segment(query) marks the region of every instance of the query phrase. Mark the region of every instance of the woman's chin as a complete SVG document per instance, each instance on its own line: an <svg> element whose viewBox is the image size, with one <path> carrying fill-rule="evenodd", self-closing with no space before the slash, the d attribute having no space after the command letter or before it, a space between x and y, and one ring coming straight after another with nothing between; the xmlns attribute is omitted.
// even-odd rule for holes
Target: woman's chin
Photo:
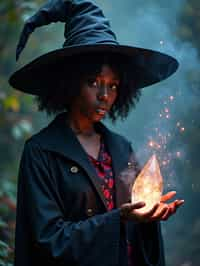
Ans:
<svg viewBox="0 0 200 266"><path fill-rule="evenodd" d="M97 122L105 118L106 114L107 113L101 114L103 113L98 113L93 116L93 121L96 122Z"/></svg>

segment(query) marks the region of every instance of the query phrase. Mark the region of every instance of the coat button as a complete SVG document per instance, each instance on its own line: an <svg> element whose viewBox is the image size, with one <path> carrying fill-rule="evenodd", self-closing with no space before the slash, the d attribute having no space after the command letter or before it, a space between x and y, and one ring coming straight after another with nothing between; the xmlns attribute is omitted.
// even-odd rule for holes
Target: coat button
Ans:
<svg viewBox="0 0 200 266"><path fill-rule="evenodd" d="M77 166L72 166L70 169L71 172L73 173L77 173L79 170Z"/></svg>
<svg viewBox="0 0 200 266"><path fill-rule="evenodd" d="M93 216L93 210L89 208L88 210L87 208L87 214L89 217Z"/></svg>
<svg viewBox="0 0 200 266"><path fill-rule="evenodd" d="M134 165L130 162L128 162L128 168L132 168L133 166Z"/></svg>

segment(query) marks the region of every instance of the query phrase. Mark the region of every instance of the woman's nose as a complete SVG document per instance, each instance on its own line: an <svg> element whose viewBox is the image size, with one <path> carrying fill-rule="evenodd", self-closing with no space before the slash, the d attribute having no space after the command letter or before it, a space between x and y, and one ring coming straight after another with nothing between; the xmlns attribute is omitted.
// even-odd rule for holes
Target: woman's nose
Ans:
<svg viewBox="0 0 200 266"><path fill-rule="evenodd" d="M101 87L98 93L98 99L102 101L107 101L108 99L108 90L107 85L106 87L105 85Z"/></svg>

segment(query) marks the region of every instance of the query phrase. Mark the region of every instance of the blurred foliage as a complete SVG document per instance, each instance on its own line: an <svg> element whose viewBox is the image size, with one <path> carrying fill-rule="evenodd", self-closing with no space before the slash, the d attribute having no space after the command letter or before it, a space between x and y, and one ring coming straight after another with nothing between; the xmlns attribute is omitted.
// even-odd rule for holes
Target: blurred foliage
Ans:
<svg viewBox="0 0 200 266"><path fill-rule="evenodd" d="M0 67L0 145L0 226L0 266L10 266L13 264L14 248L14 233L15 227L16 203L16 189L17 177L16 175L20 156L25 139L33 133L33 128L34 118L33 114L35 110L31 97L16 91L9 87L8 82L8 77L15 67L15 53L16 43L25 18L38 8L42 1L2 0L0 2L0 56L1 60ZM29 45L30 54L37 49L33 46ZM39 42L38 38L36 36L35 45Z"/></svg>
<svg viewBox="0 0 200 266"><path fill-rule="evenodd" d="M17 41L24 21L44 1L40 0L29 1L15 0L0 0L0 56L1 60L0 67L0 156L0 266L10 266L13 264L14 244L14 237L16 208L15 204L16 200L16 194L17 172L20 156L25 139L33 133L39 119L36 115L36 109L32 102L32 98L10 88L7 81L10 74L15 68L15 57L16 39ZM191 178L185 181L185 192L194 184L193 189L197 189L188 199L188 204L192 206L196 199L196 195L200 192L200 188L196 185L199 178L199 159L200 135L199 137L200 128L199 119L200 105L193 107L190 113L179 114L183 121L188 124L187 131L180 142L186 143L188 152L197 158L190 169L192 164L186 163L184 167L175 162L175 168L185 169L183 175L187 175ZM200 52L200 7L199 0L191 0L185 2L180 20L180 24L177 33L180 39L191 42ZM186 265L194 265L198 266L200 258L199 253L198 244L192 245L191 241L199 237L200 227L200 220L195 219L193 229L189 228L192 225L188 219L187 225L183 224L174 226L174 232L179 232L179 235L174 240L183 250L187 249L186 255L188 253L193 260L192 264L185 257ZM41 45L41 40L47 39L52 43L55 41L47 30L44 34L35 34L32 38L24 58L28 58L36 53L45 50ZM191 73L188 73L188 85L193 91L196 96L200 96L200 77L199 69ZM171 266L180 266L182 254L178 254L173 250L169 250L170 257L169 262ZM187 243L181 240L181 237L187 229ZM191 113L193 114L193 120L199 123L190 123L191 119ZM193 217L195 215L191 212L187 217ZM175 135L174 139L177 139Z"/></svg>

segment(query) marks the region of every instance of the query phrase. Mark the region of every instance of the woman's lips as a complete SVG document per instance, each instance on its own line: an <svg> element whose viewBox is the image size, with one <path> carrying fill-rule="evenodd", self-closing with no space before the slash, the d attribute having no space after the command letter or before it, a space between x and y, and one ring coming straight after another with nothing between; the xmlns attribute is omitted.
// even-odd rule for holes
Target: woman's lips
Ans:
<svg viewBox="0 0 200 266"><path fill-rule="evenodd" d="M105 115L107 111L107 110L99 108L95 110L97 111L96 112L101 115Z"/></svg>

